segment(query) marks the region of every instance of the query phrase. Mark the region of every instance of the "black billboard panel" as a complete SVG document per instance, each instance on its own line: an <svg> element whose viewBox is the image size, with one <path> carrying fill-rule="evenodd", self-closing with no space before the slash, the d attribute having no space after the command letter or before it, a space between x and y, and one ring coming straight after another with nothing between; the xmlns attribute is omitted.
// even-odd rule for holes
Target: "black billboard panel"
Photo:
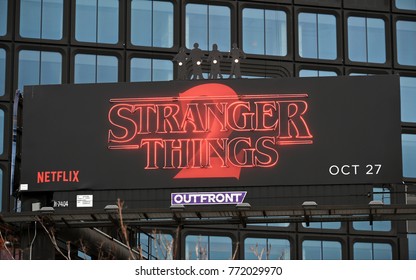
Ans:
<svg viewBox="0 0 416 280"><path fill-rule="evenodd" d="M117 189L257 186L396 183L401 182L401 161L399 81L398 76L375 76L371 77L353 77L180 81L139 83L40 86L26 87L24 97L21 191L43 191Z"/></svg>

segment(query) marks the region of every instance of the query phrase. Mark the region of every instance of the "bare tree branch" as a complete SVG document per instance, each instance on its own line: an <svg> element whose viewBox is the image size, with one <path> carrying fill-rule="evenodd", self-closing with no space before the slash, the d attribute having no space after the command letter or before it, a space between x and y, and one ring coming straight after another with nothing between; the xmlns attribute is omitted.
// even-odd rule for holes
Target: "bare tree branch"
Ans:
<svg viewBox="0 0 416 280"><path fill-rule="evenodd" d="M44 226L43 220L38 217L36 217L36 219L40 224L47 234L55 248L66 260L70 260L71 259L69 255L68 256L68 257L62 252L57 243L57 242L53 229L48 230L45 225Z"/></svg>
<svg viewBox="0 0 416 280"><path fill-rule="evenodd" d="M15 260L13 259L16 259L14 257L9 250L7 246L7 241L3 236L1 230L0 231L0 245L1 245L5 248L6 252L10 255L11 259Z"/></svg>

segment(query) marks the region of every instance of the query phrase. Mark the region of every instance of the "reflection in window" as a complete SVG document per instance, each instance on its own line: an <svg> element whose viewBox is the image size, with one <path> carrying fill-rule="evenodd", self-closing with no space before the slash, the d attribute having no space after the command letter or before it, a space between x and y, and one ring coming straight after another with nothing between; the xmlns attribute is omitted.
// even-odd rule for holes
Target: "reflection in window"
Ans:
<svg viewBox="0 0 416 280"><path fill-rule="evenodd" d="M155 47L160 47L169 48L173 46L173 36L174 32L173 15L173 4L169 2L159 1L137 0L133 0L131 4L131 41L133 45Z"/></svg>
<svg viewBox="0 0 416 280"><path fill-rule="evenodd" d="M260 238L246 238L244 242L244 259L249 260L286 260L290 259L290 244L289 240L285 239Z"/></svg>
<svg viewBox="0 0 416 280"><path fill-rule="evenodd" d="M299 71L299 77L324 77L337 76L337 73L333 71L314 70L305 69L303 69Z"/></svg>
<svg viewBox="0 0 416 280"><path fill-rule="evenodd" d="M253 54L268 55L283 56L287 55L287 17L285 12L277 10L270 10L246 8L243 11L243 48L244 52Z"/></svg>
<svg viewBox="0 0 416 280"><path fill-rule="evenodd" d="M402 134L402 150L403 172L403 177L412 178L416 178L416 167L415 169L416 163L416 134Z"/></svg>
<svg viewBox="0 0 416 280"><path fill-rule="evenodd" d="M306 240L302 242L302 258L305 260L342 260L342 247L340 242L336 241L332 241L310 240Z"/></svg>
<svg viewBox="0 0 416 280"><path fill-rule="evenodd" d="M0 0L0 36L3 36L7 34L7 18L8 4L8 0Z"/></svg>
<svg viewBox="0 0 416 280"><path fill-rule="evenodd" d="M302 225L304 228L317 229L331 229L336 230L341 228L341 222L310 222L308 227L307 223L302 223Z"/></svg>
<svg viewBox="0 0 416 280"><path fill-rule="evenodd" d="M385 24L384 20L376 18L358 17L348 17L348 56L351 61L375 63L386 63L386 47Z"/></svg>
<svg viewBox="0 0 416 280"><path fill-rule="evenodd" d="M119 0L76 0L75 31L75 37L77 41L99 43L105 43L114 44L118 42L119 20Z"/></svg>
<svg viewBox="0 0 416 280"><path fill-rule="evenodd" d="M400 77L401 104L401 122L416 122L416 112L415 108L416 102L416 77Z"/></svg>
<svg viewBox="0 0 416 280"><path fill-rule="evenodd" d="M57 52L36 51L28 50L23 50L19 52L18 90L19 88L22 92L25 85L35 85L58 84L62 83L62 55Z"/></svg>
<svg viewBox="0 0 416 280"><path fill-rule="evenodd" d="M222 236L214 236L192 235L187 235L185 241L185 260L228 260L232 259L232 241L230 237Z"/></svg>
<svg viewBox="0 0 416 280"><path fill-rule="evenodd" d="M408 240L409 256L409 260L416 260L416 234L408 234Z"/></svg>
<svg viewBox="0 0 416 280"><path fill-rule="evenodd" d="M212 50L212 44L217 44L219 50L225 52L230 50L231 36L231 18L230 14L231 12L229 7L222 6L195 4L186 4L186 20L185 24L186 28L185 32L186 34L186 46L189 50L193 48L194 43L198 43L200 48L204 50Z"/></svg>
<svg viewBox="0 0 416 280"><path fill-rule="evenodd" d="M374 243L360 242L356 242L353 246L353 259L356 260L391 260L392 258L392 247L390 244L384 243Z"/></svg>
<svg viewBox="0 0 416 280"><path fill-rule="evenodd" d="M4 132L5 128L4 127L5 119L5 114L3 110L1 108L0 111L0 155L2 155L4 151ZM0 168L1 173L0 174L0 180L1 178L0 184L3 182L2 179L2 171ZM1 186L3 185L0 185L0 202L1 204L1 196L2 190ZM1 206L0 209L1 211Z"/></svg>
<svg viewBox="0 0 416 280"><path fill-rule="evenodd" d="M20 11L20 31L19 33L21 37L43 39L47 39L58 40L62 39L63 31L63 0L21 0Z"/></svg>
<svg viewBox="0 0 416 280"><path fill-rule="evenodd" d="M131 69L130 80L131 82L154 81L166 81L173 80L173 65L172 61L168 60L157 59L143 58L131 58Z"/></svg>
<svg viewBox="0 0 416 280"><path fill-rule="evenodd" d="M148 260L173 260L173 239L172 235L154 231L154 232L148 234L144 233L139 233L139 242L141 251L144 256L148 256Z"/></svg>
<svg viewBox="0 0 416 280"><path fill-rule="evenodd" d="M298 17L299 21L298 34L299 32L299 55L304 58L331 59L333 60L337 58L336 17L332 15L311 13L300 13Z"/></svg>
<svg viewBox="0 0 416 280"><path fill-rule="evenodd" d="M118 82L118 61L117 57L104 55L82 54L76 54L75 57L75 68L74 83L99 83Z"/></svg>
<svg viewBox="0 0 416 280"><path fill-rule="evenodd" d="M400 9L409 10L416 10L416 0L395 0L395 2L396 8Z"/></svg>
<svg viewBox="0 0 416 280"><path fill-rule="evenodd" d="M396 22L397 44L397 62L402 65L416 66L416 53L414 47L416 44L416 21L403 21L401 20Z"/></svg>
<svg viewBox="0 0 416 280"><path fill-rule="evenodd" d="M6 52L5 50L0 48L0 96L4 96L5 92L6 82Z"/></svg>
<svg viewBox="0 0 416 280"><path fill-rule="evenodd" d="M373 221L371 226L370 221L356 221L358 222L353 222L353 227L355 230L374 231L390 231L391 229L391 221ZM373 189L373 195L372 200L382 201L385 205L387 205L391 204L391 196L389 188L375 187Z"/></svg>

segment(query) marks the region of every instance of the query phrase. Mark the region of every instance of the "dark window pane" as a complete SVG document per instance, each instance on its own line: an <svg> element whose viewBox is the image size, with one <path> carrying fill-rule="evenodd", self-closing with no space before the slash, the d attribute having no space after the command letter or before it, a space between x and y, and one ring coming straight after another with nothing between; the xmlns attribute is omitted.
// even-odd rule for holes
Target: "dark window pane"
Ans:
<svg viewBox="0 0 416 280"><path fill-rule="evenodd" d="M8 0L0 0L0 36L3 36L7 34L7 18L8 4ZM1 202L1 198L0 200Z"/></svg>
<svg viewBox="0 0 416 280"><path fill-rule="evenodd" d="M415 111L416 105L416 77L400 77L401 104L401 120L404 122L416 122L416 109Z"/></svg>
<svg viewBox="0 0 416 280"><path fill-rule="evenodd" d="M308 13L300 13L299 16L299 55L306 58L329 59L336 59L337 55L336 40L336 21L335 16L331 15Z"/></svg>
<svg viewBox="0 0 416 280"><path fill-rule="evenodd" d="M416 22L410 21L397 21L396 25L397 37L397 62L402 65L416 66L416 54L414 46L416 45Z"/></svg>
<svg viewBox="0 0 416 280"><path fill-rule="evenodd" d="M392 258L392 247L390 244L384 243L372 243L360 242L356 242L353 246L353 251L354 259L357 260L391 260Z"/></svg>
<svg viewBox="0 0 416 280"><path fill-rule="evenodd" d="M118 80L118 60L116 57L112 56L104 56L100 55L98 56L97 57L97 78L96 82L99 83L117 82Z"/></svg>
<svg viewBox="0 0 416 280"><path fill-rule="evenodd" d="M75 30L75 36L76 40L85 42L108 43L113 44L118 42L119 18L118 20L119 10L119 4L118 0L76 0L76 7Z"/></svg>
<svg viewBox="0 0 416 280"><path fill-rule="evenodd" d="M217 44L220 51L226 51L230 50L231 36L231 29L230 8L223 6L206 5L196 4L186 4L186 46L189 50L193 48L194 43L198 43L200 48L204 50L208 50L212 49L212 44Z"/></svg>
<svg viewBox="0 0 416 280"><path fill-rule="evenodd" d="M131 61L131 67L130 80L131 82L150 81L166 81L173 80L173 65L172 61L168 60L157 59L141 58L133 58Z"/></svg>
<svg viewBox="0 0 416 280"><path fill-rule="evenodd" d="M0 49L0 96L4 96L5 92L6 82L6 52L4 49Z"/></svg>
<svg viewBox="0 0 416 280"><path fill-rule="evenodd" d="M173 65L172 61L168 60L165 60L153 59L153 74L152 81L166 81L173 80Z"/></svg>
<svg viewBox="0 0 416 280"><path fill-rule="evenodd" d="M205 236L187 235L185 241L185 260L228 260L232 258L232 241L230 237L220 236Z"/></svg>
<svg viewBox="0 0 416 280"><path fill-rule="evenodd" d="M348 17L348 55L350 60L359 62L382 63L386 63L386 47L385 28L385 24L382 19L358 17Z"/></svg>
<svg viewBox="0 0 416 280"><path fill-rule="evenodd" d="M59 84L61 83L62 71L62 56L60 53L50 52L41 52L41 71L40 84L44 85L47 84Z"/></svg>
<svg viewBox="0 0 416 280"><path fill-rule="evenodd" d="M395 0L395 2L396 8L400 9L411 10L416 10L416 0Z"/></svg>
<svg viewBox="0 0 416 280"><path fill-rule="evenodd" d="M47 39L58 40L62 39L63 29L63 0L21 0L20 17L20 35L23 37L43 39Z"/></svg>
<svg viewBox="0 0 416 280"><path fill-rule="evenodd" d="M285 260L290 259L290 244L289 240L285 239L258 238L246 238L244 242L244 259L249 260Z"/></svg>
<svg viewBox="0 0 416 280"><path fill-rule="evenodd" d="M96 0L76 0L76 9L75 14L76 12L75 25L75 37L77 41L92 42L97 42L97 36L96 32L97 28L97 4Z"/></svg>
<svg viewBox="0 0 416 280"><path fill-rule="evenodd" d="M96 55L84 54L77 54L75 57L75 68L74 83L95 83L118 82L118 59L113 56Z"/></svg>
<svg viewBox="0 0 416 280"><path fill-rule="evenodd" d="M37 38L41 38L41 0L21 0L20 17L20 34L22 37Z"/></svg>
<svg viewBox="0 0 416 280"><path fill-rule="evenodd" d="M304 260L342 260L342 247L340 242L334 241L309 240L308 240L302 242L302 256Z"/></svg>
<svg viewBox="0 0 416 280"><path fill-rule="evenodd" d="M408 234L408 240L409 256L409 260L416 260L416 234Z"/></svg>
<svg viewBox="0 0 416 280"><path fill-rule="evenodd" d="M98 16L97 14L98 19L97 42L100 43L110 43L114 44L118 42L119 24L119 0L98 0Z"/></svg>
<svg viewBox="0 0 416 280"><path fill-rule="evenodd" d="M265 52L266 55L270 55L285 56L287 53L287 34L286 17L286 13L281 11L269 10L265 10L265 37L266 41Z"/></svg>
<svg viewBox="0 0 416 280"><path fill-rule="evenodd" d="M264 10L256 9L243 9L243 48L244 52L254 54L261 54L261 55L265 54L265 49L264 40L265 35L264 26Z"/></svg>
<svg viewBox="0 0 416 280"><path fill-rule="evenodd" d="M405 177L416 178L416 167L415 169L416 163L416 134L402 134L402 148L403 170L403 176Z"/></svg>
<svg viewBox="0 0 416 280"><path fill-rule="evenodd" d="M52 52L21 50L19 54L18 88L22 91L25 85L55 84L60 84L62 81L62 55L56 52Z"/></svg>
<svg viewBox="0 0 416 280"><path fill-rule="evenodd" d="M270 55L285 56L287 53L287 21L286 13L282 11L272 10L268 10L245 8L247 9L243 9L243 50L247 53L266 55Z"/></svg>
<svg viewBox="0 0 416 280"><path fill-rule="evenodd" d="M386 49L385 24L382 19L367 18L367 44L368 62L379 63L386 63Z"/></svg>
<svg viewBox="0 0 416 280"><path fill-rule="evenodd" d="M143 46L164 47L168 48L173 46L173 4L169 2L140 0L132 0L131 23L131 44Z"/></svg>
<svg viewBox="0 0 416 280"><path fill-rule="evenodd" d="M217 44L220 51L230 51L231 35L231 31L230 8L222 6L217 6L209 5L209 15L208 46L204 49L211 50L213 44Z"/></svg>
<svg viewBox="0 0 416 280"><path fill-rule="evenodd" d="M133 82L151 81L152 79L152 72L151 59L139 58L133 58L131 61L131 66L130 81Z"/></svg>
<svg viewBox="0 0 416 280"><path fill-rule="evenodd" d="M75 65L74 82L77 83L95 83L96 81L96 55L78 54L75 57Z"/></svg>

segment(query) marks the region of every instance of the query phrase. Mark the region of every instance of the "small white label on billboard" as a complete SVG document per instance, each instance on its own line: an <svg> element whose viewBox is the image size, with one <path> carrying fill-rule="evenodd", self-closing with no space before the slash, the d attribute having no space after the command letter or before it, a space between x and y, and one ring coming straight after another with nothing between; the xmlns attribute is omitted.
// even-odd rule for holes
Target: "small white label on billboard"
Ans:
<svg viewBox="0 0 416 280"><path fill-rule="evenodd" d="M28 184L20 184L20 191L27 191L28 189Z"/></svg>
<svg viewBox="0 0 416 280"><path fill-rule="evenodd" d="M77 195L77 207L93 207L93 195Z"/></svg>

